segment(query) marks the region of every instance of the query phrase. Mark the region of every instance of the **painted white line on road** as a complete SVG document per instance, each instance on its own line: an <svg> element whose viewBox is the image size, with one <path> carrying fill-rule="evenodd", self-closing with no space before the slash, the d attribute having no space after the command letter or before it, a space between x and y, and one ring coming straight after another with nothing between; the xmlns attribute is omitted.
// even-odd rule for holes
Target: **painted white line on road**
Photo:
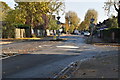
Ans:
<svg viewBox="0 0 120 80"><path fill-rule="evenodd" d="M58 48L71 48L76 49L80 47L75 46L55 46Z"/></svg>
<svg viewBox="0 0 120 80"><path fill-rule="evenodd" d="M50 45L41 45L44 46L52 46Z"/></svg>
<svg viewBox="0 0 120 80"><path fill-rule="evenodd" d="M61 50L63 50L67 51L65 50L70 51L84 51L91 50L95 50L97 48L90 48L86 49L82 48L84 49L78 48L66 48Z"/></svg>
<svg viewBox="0 0 120 80"><path fill-rule="evenodd" d="M61 49L63 50L67 51L66 50L68 51L79 50L77 49Z"/></svg>
<svg viewBox="0 0 120 80"><path fill-rule="evenodd" d="M38 46L41 47L43 46Z"/></svg>

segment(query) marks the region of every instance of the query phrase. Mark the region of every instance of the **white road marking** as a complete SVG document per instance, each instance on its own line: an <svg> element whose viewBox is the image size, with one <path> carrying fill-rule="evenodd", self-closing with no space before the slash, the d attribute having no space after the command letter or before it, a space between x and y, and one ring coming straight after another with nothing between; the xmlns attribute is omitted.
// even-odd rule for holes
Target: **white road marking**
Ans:
<svg viewBox="0 0 120 80"><path fill-rule="evenodd" d="M50 47L52 45L41 45L45 47Z"/></svg>
<svg viewBox="0 0 120 80"><path fill-rule="evenodd" d="M41 47L43 46L38 46Z"/></svg>
<svg viewBox="0 0 120 80"><path fill-rule="evenodd" d="M58 48L71 48L76 49L80 47L75 46L55 46Z"/></svg>

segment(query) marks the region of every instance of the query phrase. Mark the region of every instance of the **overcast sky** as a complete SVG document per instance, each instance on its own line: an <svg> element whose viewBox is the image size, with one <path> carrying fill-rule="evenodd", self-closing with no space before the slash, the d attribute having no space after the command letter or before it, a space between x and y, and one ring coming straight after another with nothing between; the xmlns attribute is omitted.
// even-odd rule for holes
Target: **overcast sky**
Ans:
<svg viewBox="0 0 120 80"><path fill-rule="evenodd" d="M108 17L105 12L103 8L104 4L104 2L108 1L106 0L66 0L65 4L66 10L65 8L65 12L72 11L76 12L81 20L82 22L84 19L84 17L88 9L95 9L98 13L99 17L98 15L98 22L102 22L104 20L108 18ZM15 4L14 0L0 0L0 1L4 1L5 2L12 8L14 8L14 4ZM64 15L61 15L61 19L60 20L61 22L65 22ZM116 14L116 12L114 11L112 11L112 14Z"/></svg>

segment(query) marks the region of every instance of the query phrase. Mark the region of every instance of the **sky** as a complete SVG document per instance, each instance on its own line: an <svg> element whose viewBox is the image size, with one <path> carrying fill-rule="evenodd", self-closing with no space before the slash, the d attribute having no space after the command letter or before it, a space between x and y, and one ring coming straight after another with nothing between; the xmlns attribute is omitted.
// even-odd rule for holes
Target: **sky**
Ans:
<svg viewBox="0 0 120 80"><path fill-rule="evenodd" d="M78 16L81 20L82 22L84 19L84 17L87 11L87 10L91 9L95 9L98 13L98 22L103 22L105 19L109 18L108 17L104 10L103 5L104 7L104 2L108 1L106 0L88 0L90 1L86 0L66 0L65 3L65 12L72 11L76 12ZM15 4L14 0L0 0L0 1L4 1L5 2L12 8L14 8L14 4ZM64 16L66 15L59 15L61 16L60 21L64 23L65 21ZM116 15L116 13L113 9L112 14L115 15Z"/></svg>

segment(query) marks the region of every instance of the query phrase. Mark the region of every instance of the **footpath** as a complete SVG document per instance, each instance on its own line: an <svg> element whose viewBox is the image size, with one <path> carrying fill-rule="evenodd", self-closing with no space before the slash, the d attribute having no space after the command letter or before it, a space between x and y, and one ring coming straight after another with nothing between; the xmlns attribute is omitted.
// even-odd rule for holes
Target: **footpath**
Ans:
<svg viewBox="0 0 120 80"><path fill-rule="evenodd" d="M79 67L76 71L76 72L73 73L71 77L74 78L118 78L118 71L119 73L118 64L118 55L116 54L117 55L113 55L99 56L100 57L90 59L85 61L81 63Z"/></svg>
<svg viewBox="0 0 120 80"><path fill-rule="evenodd" d="M111 42L112 43L102 40L102 39L97 37L93 37L92 42L93 43L87 43L89 42L89 38L88 37L84 37L85 41L85 43L96 45L101 46L111 46L120 47L120 44L118 43L113 43Z"/></svg>
<svg viewBox="0 0 120 80"><path fill-rule="evenodd" d="M64 78L69 80L69 78L87 78L85 79L89 78L87 79L92 78L110 78L114 80L114 79L116 80L116 79L118 80L120 75L119 74L120 69L119 68L118 57L119 59L118 55L119 57L119 51L114 51L116 52L109 52L109 54L106 54L106 53L103 55L93 56L92 58L84 60L81 60L77 62L73 62L75 63L69 65L69 67L68 65L69 69L66 69L66 71L68 72L62 71L66 73L61 74L63 75L61 76L62 75L57 76L60 78ZM115 43L105 43L100 39L95 37L94 39L93 37L93 41L92 45L103 46L110 46L114 47L114 46L119 48L120 46L119 44ZM86 37L83 38L86 39Z"/></svg>
<svg viewBox="0 0 120 80"><path fill-rule="evenodd" d="M120 57L118 57L119 55L116 50L116 53L110 53L109 55L101 56L94 57L88 60L83 61L79 66L79 68L70 76L73 78L119 78L120 75L118 75L119 71L118 58ZM104 43L104 41L103 41L99 38L94 37L93 40L93 45L104 46L117 46L119 49L120 45L116 43Z"/></svg>

